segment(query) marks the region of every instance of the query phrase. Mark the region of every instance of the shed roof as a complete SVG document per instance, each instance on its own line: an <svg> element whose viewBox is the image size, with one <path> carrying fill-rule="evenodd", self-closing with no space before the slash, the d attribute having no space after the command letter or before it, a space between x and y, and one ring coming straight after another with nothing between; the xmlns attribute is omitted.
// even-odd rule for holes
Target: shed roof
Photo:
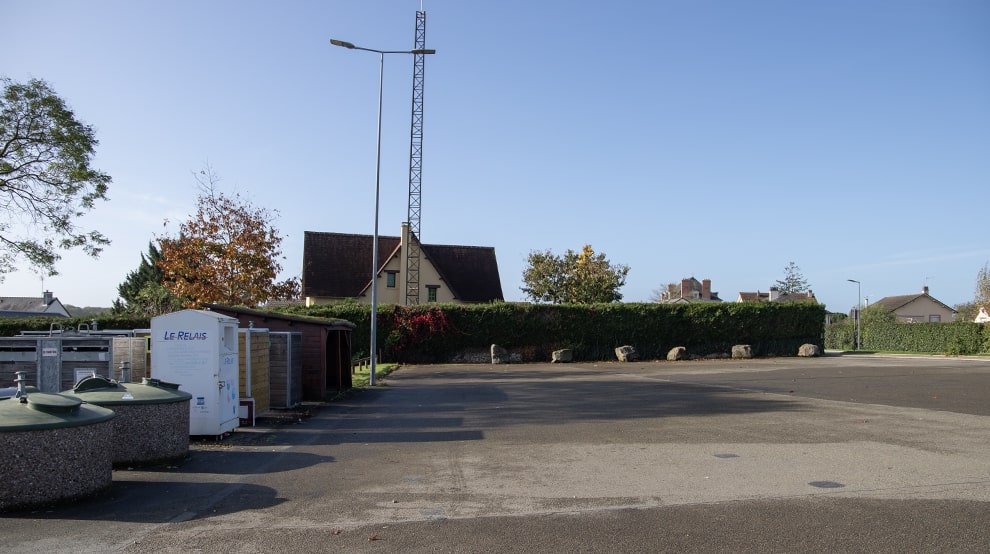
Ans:
<svg viewBox="0 0 990 554"><path fill-rule="evenodd" d="M256 317L259 319L259 324L263 324L266 320L274 320L298 323L302 324L323 326L338 329L352 330L357 326L353 323L345 320L332 320L314 317L293 315L267 311L257 310L240 307L234 307L223 305L206 303L202 306L217 313L233 317L244 315Z"/></svg>

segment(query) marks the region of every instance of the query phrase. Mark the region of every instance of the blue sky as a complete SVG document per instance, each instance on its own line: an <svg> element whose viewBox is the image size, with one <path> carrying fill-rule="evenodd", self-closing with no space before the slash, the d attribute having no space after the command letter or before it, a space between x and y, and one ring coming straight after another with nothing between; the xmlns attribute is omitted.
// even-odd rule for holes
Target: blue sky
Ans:
<svg viewBox="0 0 990 554"><path fill-rule="evenodd" d="M646 301L653 290L686 277L709 278L722 299L734 300L740 291L766 291L794 261L818 297L831 311L846 311L856 303L856 278L869 299L920 292L923 286L949 306L973 300L976 274L990 259L990 32L990 2L979 0L826 1L708 0L485 2L426 0L427 46L438 51L426 59L422 232L425 243L494 246L506 300L524 300L520 279L530 250L577 251L586 243L631 268L623 292L625 301ZM279 212L285 277L301 274L303 234L306 230L372 234L379 56L332 46L331 37L382 50L412 49L418 0L210 1L5 0L0 73L17 81L44 78L98 134L96 166L113 177L109 198L82 222L114 240L98 261L68 253L59 265L61 275L43 282L66 304L109 307L125 275L136 267L149 242L192 214L197 190L192 174L208 162L222 178L222 189ZM380 233L397 235L407 209L412 57L385 57ZM24 268L0 284L3 296L41 296L41 279Z"/></svg>

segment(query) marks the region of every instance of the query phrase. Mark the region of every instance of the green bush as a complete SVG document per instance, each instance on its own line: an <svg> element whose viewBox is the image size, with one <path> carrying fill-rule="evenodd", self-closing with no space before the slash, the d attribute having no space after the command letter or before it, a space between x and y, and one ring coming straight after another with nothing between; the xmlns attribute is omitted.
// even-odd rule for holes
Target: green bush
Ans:
<svg viewBox="0 0 990 554"><path fill-rule="evenodd" d="M150 328L150 319L146 317L104 314L96 317L82 317L70 318L48 317L14 318L0 318L0 336L15 336L24 331L50 331L55 324L64 330L77 330L83 328L88 328L92 330L94 321L98 330L122 330L145 329Z"/></svg>
<svg viewBox="0 0 990 554"><path fill-rule="evenodd" d="M862 348L871 351L889 351L926 353L956 355L990 354L990 326L968 322L938 323L870 323L862 322ZM854 347L853 341L854 331L852 322L846 321L826 327L825 342L826 348L849 350Z"/></svg>
<svg viewBox="0 0 990 554"><path fill-rule="evenodd" d="M825 348L839 350L851 350L855 348L855 324L851 318L846 318L840 322L829 325L825 327Z"/></svg>
<svg viewBox="0 0 990 554"><path fill-rule="evenodd" d="M729 353L733 344L750 344L756 355L795 355L800 345L806 343L823 345L824 308L814 304L726 303L686 304L622 304L564 305L494 303L478 305L460 305L378 306L378 343L385 360L408 362L445 362L456 353L466 351L486 351L494 343L521 354L526 361L548 360L555 349L571 348L578 360L613 360L616 346L633 345L643 359L665 358L668 349L683 345L693 354ZM309 307L293 307L280 310L287 313L351 321L357 325L351 337L355 353L369 343L370 310L368 305L346 303Z"/></svg>

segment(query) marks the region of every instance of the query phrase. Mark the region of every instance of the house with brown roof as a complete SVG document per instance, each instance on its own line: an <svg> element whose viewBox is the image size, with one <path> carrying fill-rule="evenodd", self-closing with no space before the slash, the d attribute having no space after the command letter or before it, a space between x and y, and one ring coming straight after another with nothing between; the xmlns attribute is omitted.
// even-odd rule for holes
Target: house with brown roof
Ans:
<svg viewBox="0 0 990 554"><path fill-rule="evenodd" d="M374 284L371 278L374 236L365 235L306 231L304 237L302 293L307 306L353 299L363 303L371 303L371 286L378 286L377 295L379 304L408 304L406 273L407 261L404 245L415 239L420 248L419 286L420 302L461 303L481 303L504 300L494 248L490 247L423 244L410 232L407 224L403 223L400 236L378 236L379 262Z"/></svg>
<svg viewBox="0 0 990 554"><path fill-rule="evenodd" d="M813 291L809 290L803 293L794 292L790 293L782 292L776 287L770 287L769 291L765 292L740 292L737 297L736 302L811 302L818 303L817 299L814 295Z"/></svg>
<svg viewBox="0 0 990 554"><path fill-rule="evenodd" d="M929 288L925 285L920 294L905 295L884 297L873 304L881 306L895 315L897 322L902 323L935 322L949 322L954 321L957 311L929 295Z"/></svg>
<svg viewBox="0 0 990 554"><path fill-rule="evenodd" d="M43 297L0 297L0 317L8 317L17 318L43 316L66 317L70 316L64 305L49 291L45 291Z"/></svg>
<svg viewBox="0 0 990 554"><path fill-rule="evenodd" d="M717 293L711 290L711 279L705 279L698 281L695 277L681 279L679 291L675 285L671 284L668 290L663 292L660 302L669 304L680 303L711 302L722 302Z"/></svg>

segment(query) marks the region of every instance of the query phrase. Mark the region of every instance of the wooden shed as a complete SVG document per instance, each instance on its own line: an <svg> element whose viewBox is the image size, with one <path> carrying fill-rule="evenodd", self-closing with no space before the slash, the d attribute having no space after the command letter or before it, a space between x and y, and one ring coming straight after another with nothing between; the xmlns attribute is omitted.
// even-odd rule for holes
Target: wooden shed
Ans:
<svg viewBox="0 0 990 554"><path fill-rule="evenodd" d="M302 334L298 332L273 332L269 334L270 354L270 403L273 408L288 409L295 408L303 401L302 376Z"/></svg>
<svg viewBox="0 0 990 554"><path fill-rule="evenodd" d="M351 333L355 326L352 322L297 316L215 304L203 304L204 308L222 314L237 318L241 328L256 327L265 328L272 332L299 332L302 336L302 384L304 400L321 401L352 386L351 373Z"/></svg>

